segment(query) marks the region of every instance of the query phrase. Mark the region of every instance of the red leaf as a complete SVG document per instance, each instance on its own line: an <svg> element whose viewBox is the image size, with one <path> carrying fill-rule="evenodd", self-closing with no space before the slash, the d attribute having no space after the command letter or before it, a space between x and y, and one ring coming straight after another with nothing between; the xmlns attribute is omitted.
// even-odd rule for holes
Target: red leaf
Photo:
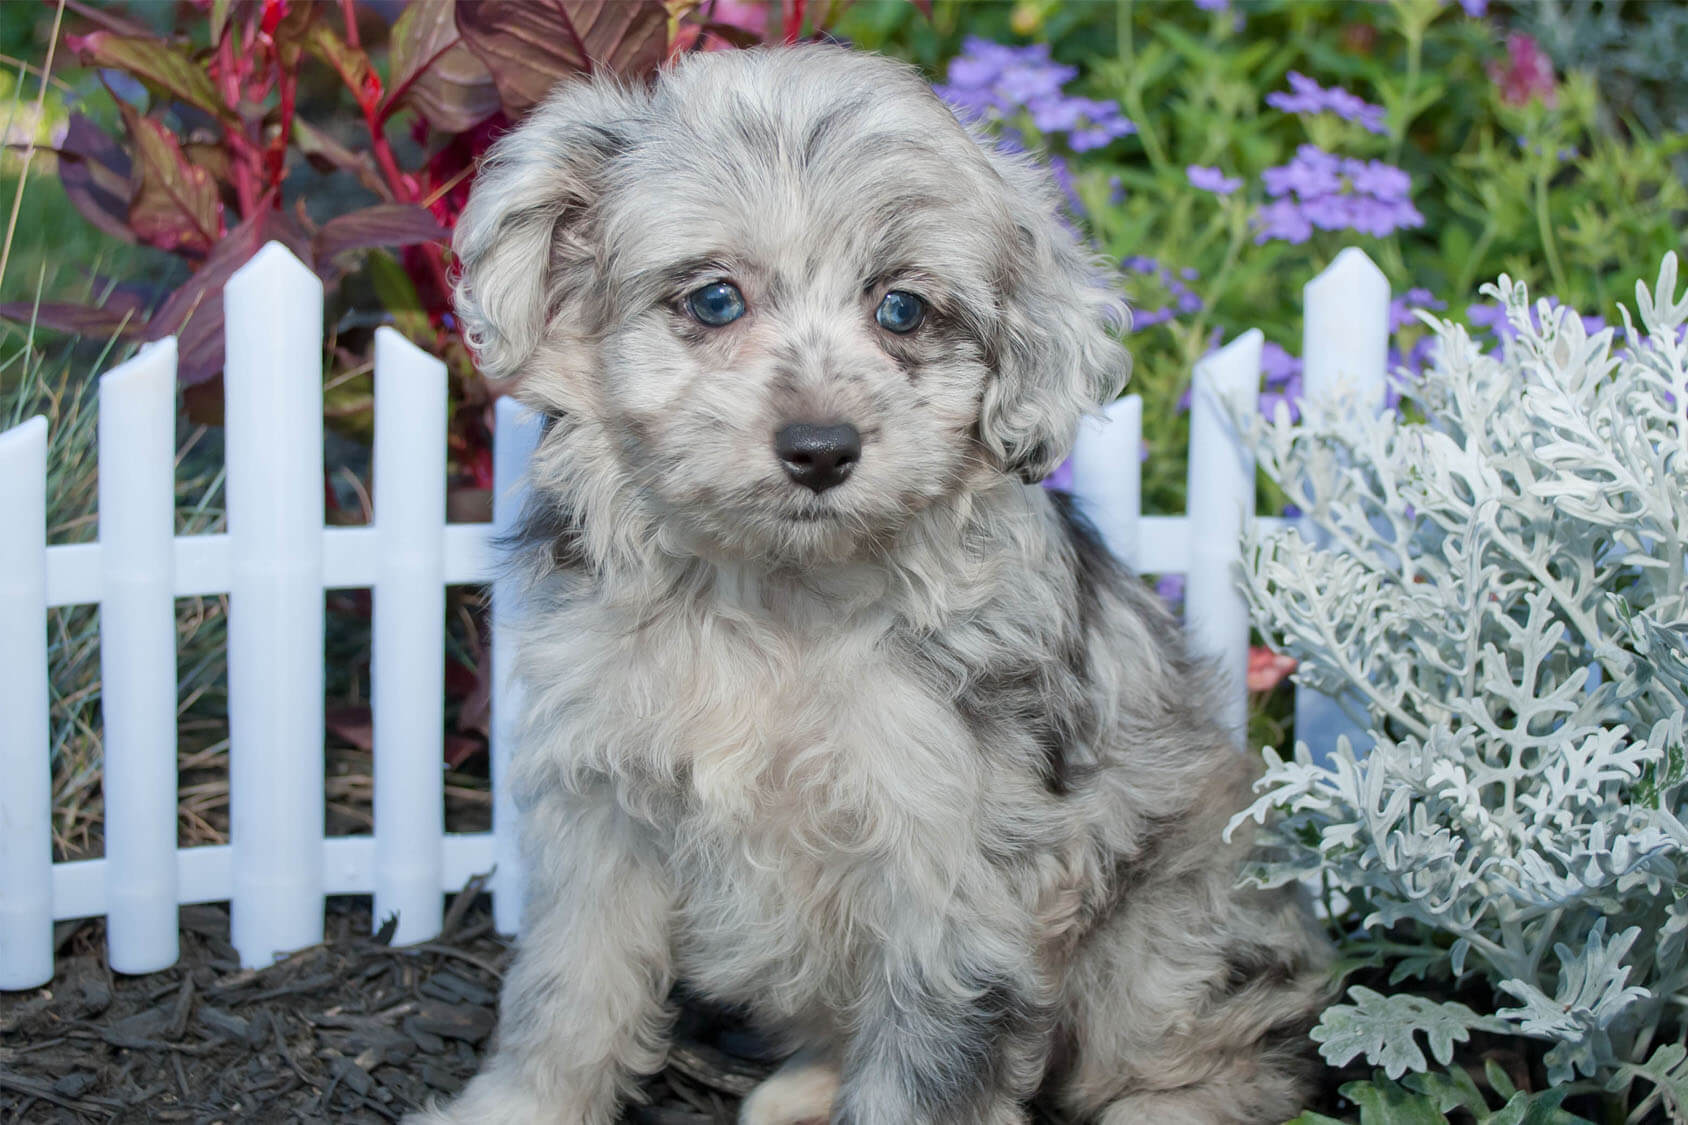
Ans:
<svg viewBox="0 0 1688 1125"><path fill-rule="evenodd" d="M626 76L641 77L664 61L668 38L668 11L659 0L551 0L547 3L511 3L498 0L457 0L456 21L465 43L489 68L505 109L514 116L543 99L557 82L572 75L607 70Z"/></svg>
<svg viewBox="0 0 1688 1125"><path fill-rule="evenodd" d="M80 213L101 231L128 242L136 242L136 236L128 223L132 196L130 159L116 141L97 127L84 115L72 113L65 137L57 151L59 178L68 198Z"/></svg>
<svg viewBox="0 0 1688 1125"><path fill-rule="evenodd" d="M376 205L335 217L324 224L312 242L316 260L326 265L339 254L358 249L414 245L443 239L447 234L430 211L417 205L390 203Z"/></svg>
<svg viewBox="0 0 1688 1125"><path fill-rule="evenodd" d="M267 210L230 231L219 242L194 275L165 301L148 323L145 338L152 340L175 334L178 339L178 380L185 388L208 381L221 373L224 359L224 324L222 292L228 278L270 240L281 241L308 265L313 261L308 241L287 213Z"/></svg>
<svg viewBox="0 0 1688 1125"><path fill-rule="evenodd" d="M339 738L353 748L368 751L373 749L373 723L371 709L367 706L351 705L328 708L325 715L325 725L327 732Z"/></svg>
<svg viewBox="0 0 1688 1125"><path fill-rule="evenodd" d="M390 86L380 108L383 119L407 101L434 127L452 133L465 132L500 109L499 94L491 73L478 57L464 45L456 25L454 0L440 0L409 5L394 25L391 36Z"/></svg>
<svg viewBox="0 0 1688 1125"><path fill-rule="evenodd" d="M126 102L118 102L134 151L129 223L138 239L169 251L208 252L218 237L220 206L218 187L208 172L188 160L175 136L161 123L140 113Z"/></svg>
<svg viewBox="0 0 1688 1125"><path fill-rule="evenodd" d="M11 302L0 305L0 318L26 325L32 323L69 334L105 340L115 336L125 338L142 334L145 318L137 316L137 310L133 301L113 300L100 307L57 303Z"/></svg>
<svg viewBox="0 0 1688 1125"><path fill-rule="evenodd" d="M165 40L149 37L120 35L102 30L83 36L68 36L65 41L78 55L83 64L91 67L115 69L133 77L167 99L184 102L226 120L235 120L234 111L222 100L206 70L190 56Z"/></svg>

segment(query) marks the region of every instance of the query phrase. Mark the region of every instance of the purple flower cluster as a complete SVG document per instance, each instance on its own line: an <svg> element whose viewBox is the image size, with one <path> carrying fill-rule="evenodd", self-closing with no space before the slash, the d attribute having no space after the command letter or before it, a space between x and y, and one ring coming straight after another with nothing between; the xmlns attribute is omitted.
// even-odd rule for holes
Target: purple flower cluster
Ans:
<svg viewBox="0 0 1688 1125"><path fill-rule="evenodd" d="M1063 136L1074 153L1102 148L1115 139L1135 132L1135 126L1124 116L1116 102L1065 94L1064 87L1078 75L1076 68L1052 61L1047 44L1014 47L970 36L964 42L962 53L949 63L948 81L933 87L964 119L1011 120L1025 111L1039 131L1049 137Z"/></svg>
<svg viewBox="0 0 1688 1125"><path fill-rule="evenodd" d="M1170 321L1179 315L1196 313L1204 308L1204 300L1185 283L1200 279L1199 271L1189 267L1176 271L1152 258L1144 256L1131 256L1122 260L1122 267L1127 273L1156 279L1164 290L1167 298L1167 303L1154 309L1134 310L1132 318L1133 330L1141 330Z"/></svg>
<svg viewBox="0 0 1688 1125"><path fill-rule="evenodd" d="M1261 365L1263 386L1258 401L1259 411L1268 419L1274 418L1278 404L1282 403L1287 407L1291 421L1298 421L1300 416L1300 402L1303 392L1303 361L1275 343L1267 340L1262 347Z"/></svg>
<svg viewBox="0 0 1688 1125"><path fill-rule="evenodd" d="M1190 165L1185 172L1191 185L1199 189L1223 196L1229 195L1242 186L1242 179L1235 177L1226 177L1219 168Z"/></svg>
<svg viewBox="0 0 1688 1125"><path fill-rule="evenodd" d="M1384 107L1369 103L1340 87L1322 88L1315 80L1292 70L1287 76L1291 90L1269 93L1265 100L1268 105L1287 113L1304 114L1332 113L1344 120L1356 123L1374 134L1387 135Z"/></svg>
<svg viewBox="0 0 1688 1125"><path fill-rule="evenodd" d="M1291 163L1265 170L1262 178L1268 195L1274 198L1257 212L1257 244L1275 240L1304 243L1315 230L1352 230L1382 238L1396 230L1423 226L1424 218L1407 197L1412 184L1407 172L1381 161L1339 157L1311 145L1301 145Z"/></svg>

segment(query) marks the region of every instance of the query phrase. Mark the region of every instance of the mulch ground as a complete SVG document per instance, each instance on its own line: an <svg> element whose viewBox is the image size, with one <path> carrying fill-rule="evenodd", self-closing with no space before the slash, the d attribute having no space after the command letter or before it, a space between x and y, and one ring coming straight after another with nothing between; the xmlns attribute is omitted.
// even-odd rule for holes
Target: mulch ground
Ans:
<svg viewBox="0 0 1688 1125"><path fill-rule="evenodd" d="M92 921L62 926L56 977L49 987L0 998L0 1122L60 1123L111 1122L391 1122L432 1097L453 1093L477 1071L493 1030L496 993L514 951L494 933L486 904L469 890L454 900L439 940L398 948L371 934L367 900L333 900L328 918L328 940L264 969L242 970L228 939L228 911L219 905L182 908L182 958L172 969L137 977L115 976L105 964L103 923ZM627 1111L629 1125L723 1125L734 1121L739 1100L771 1066L762 1043L729 1015L686 1007L668 1070L647 1082L650 1104Z"/></svg>

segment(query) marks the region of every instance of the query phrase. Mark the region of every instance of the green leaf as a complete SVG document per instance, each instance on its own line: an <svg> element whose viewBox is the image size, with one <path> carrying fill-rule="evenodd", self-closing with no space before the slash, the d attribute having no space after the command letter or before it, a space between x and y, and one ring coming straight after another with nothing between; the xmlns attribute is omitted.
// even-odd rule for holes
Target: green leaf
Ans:
<svg viewBox="0 0 1688 1125"><path fill-rule="evenodd" d="M430 340L433 335L419 295L409 276L392 256L377 250L368 256L368 266L373 287L383 307L394 318L394 326L409 339L419 343Z"/></svg>
<svg viewBox="0 0 1688 1125"><path fill-rule="evenodd" d="M1399 1085L1378 1076L1370 1081L1345 1083L1340 1089L1341 1094L1360 1107L1360 1125L1447 1125L1447 1119L1429 1098L1412 1093Z"/></svg>
<svg viewBox="0 0 1688 1125"><path fill-rule="evenodd" d="M1484 1062L1485 1076L1490 1086L1503 1098L1509 1099L1516 1093L1516 1088L1504 1068L1491 1057Z"/></svg>
<svg viewBox="0 0 1688 1125"><path fill-rule="evenodd" d="M235 112L221 98L206 71L190 56L164 40L144 37L119 35L109 31L96 31L84 36L70 36L66 41L77 53L85 66L118 70L135 78L165 98L190 104L226 121L236 120Z"/></svg>

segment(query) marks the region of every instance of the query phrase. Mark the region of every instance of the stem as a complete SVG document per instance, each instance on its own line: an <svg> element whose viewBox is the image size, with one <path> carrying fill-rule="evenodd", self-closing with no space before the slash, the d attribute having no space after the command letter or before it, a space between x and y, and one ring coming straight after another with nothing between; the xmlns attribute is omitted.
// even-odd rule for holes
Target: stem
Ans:
<svg viewBox="0 0 1688 1125"><path fill-rule="evenodd" d="M1403 96L1403 118L1391 142L1389 160L1390 165L1398 165L1400 155L1413 114L1412 109L1420 79L1424 26L1415 18L1403 20L1403 32L1407 39L1407 71Z"/></svg>
<svg viewBox="0 0 1688 1125"><path fill-rule="evenodd" d="M1484 257L1498 230L1492 219L1485 219L1485 225L1467 257L1463 266L1453 293L1449 294L1450 299L1456 298L1462 300L1469 298L1474 283Z"/></svg>
<svg viewBox="0 0 1688 1125"><path fill-rule="evenodd" d="M345 40L352 48L360 48L354 0L340 0L345 29Z"/></svg>
<svg viewBox="0 0 1688 1125"><path fill-rule="evenodd" d="M1557 291L1565 293L1569 289L1560 259L1549 216L1547 202L1547 161L1544 157L1538 160L1535 182L1535 206L1539 231Z"/></svg>

